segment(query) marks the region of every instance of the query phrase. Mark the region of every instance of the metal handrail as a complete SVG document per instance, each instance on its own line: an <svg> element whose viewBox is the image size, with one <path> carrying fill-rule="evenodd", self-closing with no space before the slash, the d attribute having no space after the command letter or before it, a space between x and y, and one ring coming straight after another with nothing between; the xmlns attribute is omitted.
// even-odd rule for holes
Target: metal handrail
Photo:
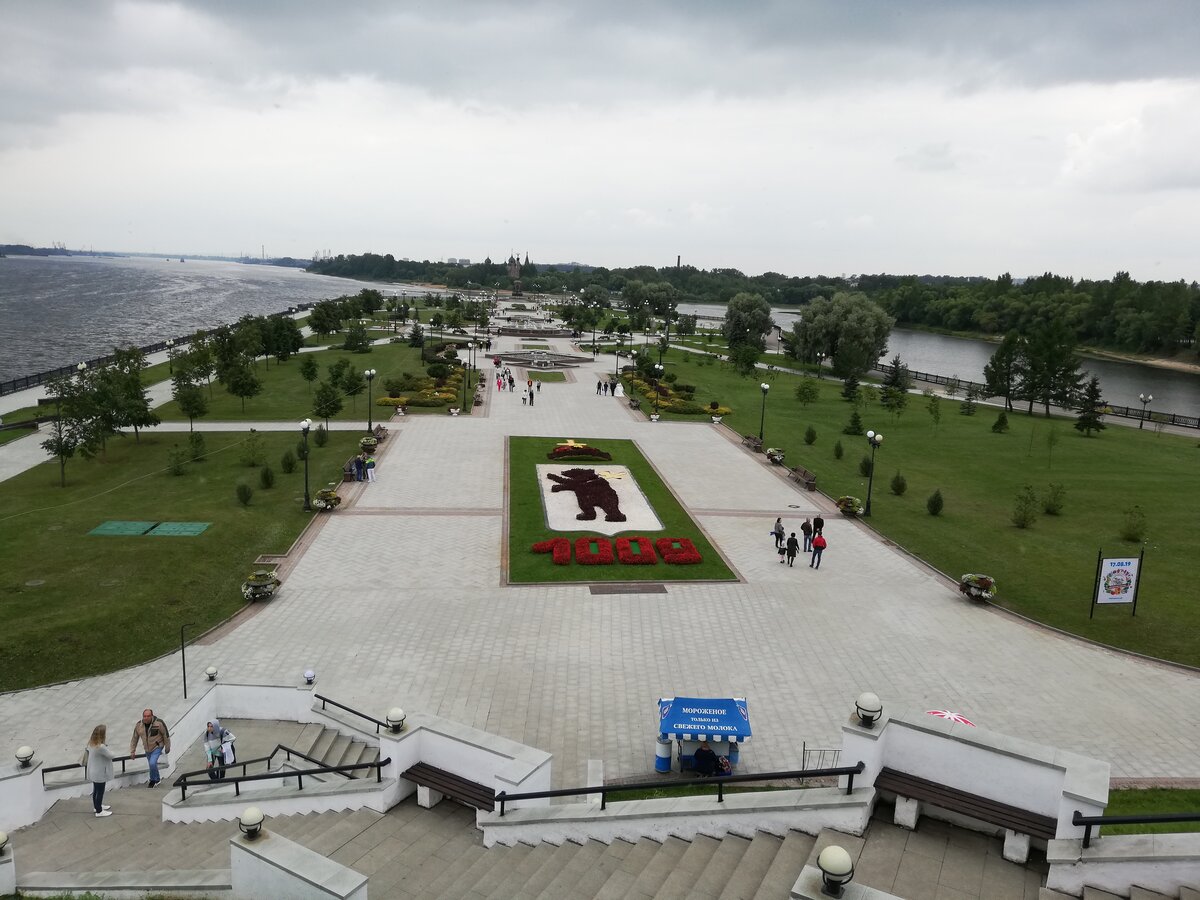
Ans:
<svg viewBox="0 0 1200 900"><path fill-rule="evenodd" d="M380 761L339 766L323 766L311 769L291 771L281 771L262 773L255 775L245 775L222 779L220 783L227 784L232 783L235 788L235 796L240 796L240 785L244 782L279 780L294 777L298 779L297 790L303 790L303 777L324 774L341 774L364 769L375 769L377 784L382 781L381 768L391 764L391 757ZM194 772L184 773L177 777L172 785L181 789L181 799L185 800L187 787L194 785L188 780L190 776L207 775L207 769ZM233 765L243 765L237 762Z"/></svg>
<svg viewBox="0 0 1200 900"><path fill-rule="evenodd" d="M1101 826L1109 824L1152 824L1200 821L1200 812L1121 815L1110 815L1084 816L1081 811L1075 810L1072 819L1072 824L1076 826L1082 825L1086 827L1082 846L1087 849L1090 845L1093 826Z"/></svg>
<svg viewBox="0 0 1200 900"><path fill-rule="evenodd" d="M84 763L73 763L56 766L48 767L42 767L41 772L43 787L46 787L45 778L46 773L50 773L62 771L66 771L77 768L85 768ZM112 757L112 763L121 763L121 775L126 774L126 763L133 760L146 758L147 754L135 754L126 756Z"/></svg>
<svg viewBox="0 0 1200 900"><path fill-rule="evenodd" d="M319 694L315 694L314 697L322 702L322 710L326 709L326 704L330 704L375 724L376 728L376 734L379 734L381 728L386 729L390 727L387 723L379 720L367 714L363 713L348 706Z"/></svg>
<svg viewBox="0 0 1200 900"><path fill-rule="evenodd" d="M512 794L502 791L495 795L495 800L500 806L500 817L504 816L506 803L511 801L597 794L601 794L601 810L606 808L608 794L635 790L683 788L711 782L699 782L695 780L654 781L530 792ZM836 776L848 775L847 794L853 793L854 775L863 773L866 762L860 761L853 767L848 766L818 769L722 776L713 779L717 788L718 802L724 802L724 785L731 783L742 783L789 779Z"/></svg>

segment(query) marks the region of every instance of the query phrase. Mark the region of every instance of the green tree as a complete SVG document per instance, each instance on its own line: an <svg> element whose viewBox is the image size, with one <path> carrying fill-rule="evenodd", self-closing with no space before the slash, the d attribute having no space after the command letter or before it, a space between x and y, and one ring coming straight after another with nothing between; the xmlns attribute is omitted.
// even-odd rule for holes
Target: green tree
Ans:
<svg viewBox="0 0 1200 900"><path fill-rule="evenodd" d="M932 422L935 434L937 434L941 419L941 409L940 411L941 400L939 396L930 390L926 394L927 400L926 407Z"/></svg>
<svg viewBox="0 0 1200 900"><path fill-rule="evenodd" d="M173 382L172 395L182 413L189 418L189 431L194 430L194 420L207 414L208 408L208 400L203 391L196 385L185 380L177 380Z"/></svg>
<svg viewBox="0 0 1200 900"><path fill-rule="evenodd" d="M337 384L342 390L345 395L352 398L352 410L356 410L356 398L366 390L366 383L362 373L351 364L345 369L340 380Z"/></svg>
<svg viewBox="0 0 1200 900"><path fill-rule="evenodd" d="M339 331L342 325L342 311L340 306L336 301L324 300L316 303L309 314L308 324L315 333L322 335L327 335Z"/></svg>
<svg viewBox="0 0 1200 900"><path fill-rule="evenodd" d="M1032 486L1027 484L1019 490L1014 500L1014 505L1011 520L1016 527L1022 529L1028 528L1036 521L1038 504L1037 496Z"/></svg>
<svg viewBox="0 0 1200 900"><path fill-rule="evenodd" d="M348 328L343 345L343 350L359 353L367 353L372 351L371 341L368 335L367 328L360 322L356 321Z"/></svg>
<svg viewBox="0 0 1200 900"><path fill-rule="evenodd" d="M795 397L805 409L811 403L818 401L820 394L819 387L816 380L809 377L805 377L800 380L795 390Z"/></svg>
<svg viewBox="0 0 1200 900"><path fill-rule="evenodd" d="M1015 332L1009 332L997 348L984 368L984 375L989 395L1004 397L1006 411L1013 411L1012 402L1021 379L1025 364L1025 341Z"/></svg>
<svg viewBox="0 0 1200 900"><path fill-rule="evenodd" d="M843 379L853 376L860 379L887 350L887 340L895 320L884 309L863 294L838 293L831 299L818 299L810 303L802 320L793 325L792 345L794 354L802 362L815 363L820 356L832 357L834 375Z"/></svg>
<svg viewBox="0 0 1200 900"><path fill-rule="evenodd" d="M807 445L811 445L816 442L818 435L814 426L810 425L805 429L804 440Z"/></svg>
<svg viewBox="0 0 1200 900"><path fill-rule="evenodd" d="M1006 411L1002 410L999 414L991 429L993 433L1003 434L1008 432L1009 428L1010 428Z"/></svg>
<svg viewBox="0 0 1200 900"><path fill-rule="evenodd" d="M1080 400L1079 414L1074 426L1078 430L1084 433L1086 437L1090 437L1093 431L1098 432L1104 430L1106 426L1101 418L1104 405L1101 395L1098 376L1093 375L1084 387Z"/></svg>
<svg viewBox="0 0 1200 900"><path fill-rule="evenodd" d="M908 394L904 391L898 388L889 386L883 389L880 402L883 407L892 415L893 420L897 420L903 411L907 408L908 400Z"/></svg>
<svg viewBox="0 0 1200 900"><path fill-rule="evenodd" d="M343 402L341 393L331 382L321 382L317 388L313 400L313 413L316 417L325 419L327 425L330 418L340 413L343 408Z"/></svg>
<svg viewBox="0 0 1200 900"><path fill-rule="evenodd" d="M926 504L928 513L932 516L939 516L944 507L944 499L940 489L936 489L927 500Z"/></svg>
<svg viewBox="0 0 1200 900"><path fill-rule="evenodd" d="M99 442L90 412L91 394L87 379L81 374L72 376L56 376L46 382L46 395L55 401L56 416L50 427L50 436L40 444L43 448L58 458L60 466L60 486L65 488L65 468L67 460L78 454L88 457L92 455Z"/></svg>
<svg viewBox="0 0 1200 900"><path fill-rule="evenodd" d="M859 411L854 409L848 423L842 430L843 434L852 435L861 435L865 433Z"/></svg>
<svg viewBox="0 0 1200 900"><path fill-rule="evenodd" d="M291 356L297 353L303 345L303 335L297 323L291 316L282 315L272 318L271 323L271 336L272 350L278 362L287 362Z"/></svg>
<svg viewBox="0 0 1200 900"><path fill-rule="evenodd" d="M730 362L736 372L743 377L747 377L755 371L760 354L760 350L751 342L737 344L730 353Z"/></svg>
<svg viewBox="0 0 1200 900"><path fill-rule="evenodd" d="M743 292L735 295L729 300L722 331L731 352L731 358L736 348L748 344L760 353L766 349L764 336L772 327L770 304L759 294Z"/></svg>
<svg viewBox="0 0 1200 900"><path fill-rule="evenodd" d="M907 479L898 471L893 477L890 484L890 488L892 493L897 496L903 496L907 489Z"/></svg>
<svg viewBox="0 0 1200 900"><path fill-rule="evenodd" d="M262 391L262 382L249 364L244 363L227 371L225 379L226 388L229 393L241 399L241 408L244 413L246 399L256 396Z"/></svg>
<svg viewBox="0 0 1200 900"><path fill-rule="evenodd" d="M903 363L897 353L892 359L890 363L892 371L885 374L882 383L884 387L892 387L907 392L912 386L912 379L908 366Z"/></svg>
<svg viewBox="0 0 1200 900"><path fill-rule="evenodd" d="M301 376L309 385L310 397L312 392L312 385L319 379L320 371L318 362L313 354L305 354L302 359L300 366L300 372Z"/></svg>

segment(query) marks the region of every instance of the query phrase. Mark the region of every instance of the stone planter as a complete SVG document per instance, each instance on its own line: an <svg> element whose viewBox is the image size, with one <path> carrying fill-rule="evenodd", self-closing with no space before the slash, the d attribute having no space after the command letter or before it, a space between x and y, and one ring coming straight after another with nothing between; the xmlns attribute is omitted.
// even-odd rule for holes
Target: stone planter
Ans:
<svg viewBox="0 0 1200 900"><path fill-rule="evenodd" d="M660 414L652 413L649 417L651 422L658 422L660 419Z"/></svg>
<svg viewBox="0 0 1200 900"><path fill-rule="evenodd" d="M711 416L711 420L713 424L719 424L722 420L723 417L718 415Z"/></svg>
<svg viewBox="0 0 1200 900"><path fill-rule="evenodd" d="M280 585L281 581L276 577L273 571L263 570L257 570L242 583L241 590L244 599L250 602L269 599Z"/></svg>
<svg viewBox="0 0 1200 900"><path fill-rule="evenodd" d="M461 411L461 408L449 408L449 414L453 417L458 417Z"/></svg>

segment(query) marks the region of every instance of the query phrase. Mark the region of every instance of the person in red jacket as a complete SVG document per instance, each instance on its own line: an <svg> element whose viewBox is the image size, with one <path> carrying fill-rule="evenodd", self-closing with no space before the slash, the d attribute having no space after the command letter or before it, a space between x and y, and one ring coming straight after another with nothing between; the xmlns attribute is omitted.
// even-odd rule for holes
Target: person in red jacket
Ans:
<svg viewBox="0 0 1200 900"><path fill-rule="evenodd" d="M809 568L819 569L823 552L827 545L827 541L822 533L817 533L812 540L812 556Z"/></svg>

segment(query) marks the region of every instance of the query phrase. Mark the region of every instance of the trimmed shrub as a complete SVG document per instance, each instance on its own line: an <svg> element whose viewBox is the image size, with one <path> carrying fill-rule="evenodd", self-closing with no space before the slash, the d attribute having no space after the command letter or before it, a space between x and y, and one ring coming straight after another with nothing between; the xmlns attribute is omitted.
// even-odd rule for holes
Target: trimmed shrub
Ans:
<svg viewBox="0 0 1200 900"><path fill-rule="evenodd" d="M318 448L324 447L328 442L328 433L323 423L320 423L316 429L313 436L313 441Z"/></svg>
<svg viewBox="0 0 1200 900"><path fill-rule="evenodd" d="M296 453L295 453L297 460L302 461L305 459L308 453L305 440L302 438L297 442Z"/></svg>
<svg viewBox="0 0 1200 900"><path fill-rule="evenodd" d="M441 362L437 362L429 366L426 370L429 377L439 382L443 382L449 376L450 372L449 366Z"/></svg>
<svg viewBox="0 0 1200 900"><path fill-rule="evenodd" d="M175 476L182 476L185 472L186 464L189 458L188 451L176 445L168 453L168 471Z"/></svg>
<svg viewBox="0 0 1200 900"><path fill-rule="evenodd" d="M944 498L939 488L927 499L927 510L931 516L939 516L944 507Z"/></svg>
<svg viewBox="0 0 1200 900"><path fill-rule="evenodd" d="M804 440L807 445L811 445L815 443L818 435L815 427L810 425L806 429L804 436Z"/></svg>
<svg viewBox="0 0 1200 900"><path fill-rule="evenodd" d="M1031 485L1025 485L1018 492L1014 500L1014 506L1011 518L1012 523L1018 528L1024 529L1029 527L1036 521L1038 504L1037 497Z"/></svg>
<svg viewBox="0 0 1200 900"><path fill-rule="evenodd" d="M852 435L861 435L865 433L863 427L860 414L856 408L852 414L850 419L846 426L842 429L843 434Z"/></svg>
<svg viewBox="0 0 1200 900"><path fill-rule="evenodd" d="M289 449L285 450L280 460L281 471L285 474L290 474L295 471L297 463L296 457L292 451Z"/></svg>
<svg viewBox="0 0 1200 900"><path fill-rule="evenodd" d="M859 468L860 474L864 477L869 477L872 475L873 465L871 458L868 456L864 455L860 461Z"/></svg>
<svg viewBox="0 0 1200 900"><path fill-rule="evenodd" d="M248 467L257 467L265 461L265 450L262 437L256 430L251 429L248 437L242 446L240 461Z"/></svg>
<svg viewBox="0 0 1200 900"><path fill-rule="evenodd" d="M891 481L890 486L891 492L897 496L903 496L907 489L907 479L898 471Z"/></svg>
<svg viewBox="0 0 1200 900"><path fill-rule="evenodd" d="M190 432L188 439L188 454L191 460L197 462L202 461L206 452L206 448L205 439L202 433L196 432Z"/></svg>
<svg viewBox="0 0 1200 900"><path fill-rule="evenodd" d="M259 483L261 488L265 490L273 488L275 481L275 472L268 466L264 466L260 471Z"/></svg>
<svg viewBox="0 0 1200 900"><path fill-rule="evenodd" d="M1120 529L1120 539L1130 542L1141 542L1145 540L1147 525L1146 516L1139 504L1125 510Z"/></svg>
<svg viewBox="0 0 1200 900"><path fill-rule="evenodd" d="M835 444L833 450L835 459L841 460L844 455L844 449L842 443L839 439Z"/></svg>
<svg viewBox="0 0 1200 900"><path fill-rule="evenodd" d="M1045 514L1050 515L1060 515L1065 505L1066 490L1064 485L1060 483L1051 483L1042 499L1042 508Z"/></svg>
<svg viewBox="0 0 1200 900"><path fill-rule="evenodd" d="M253 489L247 484L243 483L239 483L236 488L236 495L239 502L242 506L248 506L253 495Z"/></svg>
<svg viewBox="0 0 1200 900"><path fill-rule="evenodd" d="M991 428L991 432L999 434L1007 433L1010 428L1006 411L1001 411Z"/></svg>

